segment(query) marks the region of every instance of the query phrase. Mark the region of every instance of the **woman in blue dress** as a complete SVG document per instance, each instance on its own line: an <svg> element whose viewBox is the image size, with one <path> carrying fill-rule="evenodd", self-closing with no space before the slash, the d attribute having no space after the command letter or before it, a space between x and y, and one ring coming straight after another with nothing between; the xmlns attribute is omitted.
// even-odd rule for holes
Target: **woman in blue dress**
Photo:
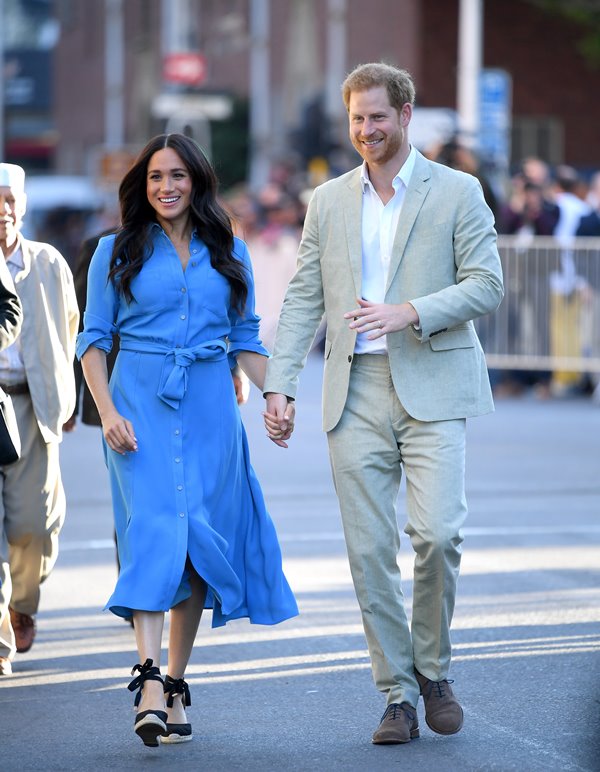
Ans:
<svg viewBox="0 0 600 772"><path fill-rule="evenodd" d="M217 180L207 159L192 139L176 133L152 138L124 178L119 191L122 225L117 233L102 238L90 264L84 328L77 341L77 352L101 418L106 462L109 470L121 571L106 608L123 617L133 617L140 662L131 673L139 673L128 687L137 692L135 730L146 745L187 741L193 736L184 711L191 699L184 677L203 609L212 608L213 627L244 616L259 624L276 624L299 613L283 571L278 539L253 471L230 372L236 361L261 391L268 353L259 340L250 260L244 243L233 236L230 220L216 199ZM163 682L160 672L161 638L166 610L170 615L167 674ZM109 384L105 354L110 351L113 333L119 333L121 346Z"/></svg>

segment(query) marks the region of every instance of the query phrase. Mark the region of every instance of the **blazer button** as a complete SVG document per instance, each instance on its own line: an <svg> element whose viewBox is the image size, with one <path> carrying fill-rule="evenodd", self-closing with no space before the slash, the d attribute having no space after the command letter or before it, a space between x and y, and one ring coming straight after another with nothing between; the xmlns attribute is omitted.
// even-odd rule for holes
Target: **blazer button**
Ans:
<svg viewBox="0 0 600 772"><path fill-rule="evenodd" d="M348 357L348 362L351 363L352 361L352 357L350 354Z"/></svg>

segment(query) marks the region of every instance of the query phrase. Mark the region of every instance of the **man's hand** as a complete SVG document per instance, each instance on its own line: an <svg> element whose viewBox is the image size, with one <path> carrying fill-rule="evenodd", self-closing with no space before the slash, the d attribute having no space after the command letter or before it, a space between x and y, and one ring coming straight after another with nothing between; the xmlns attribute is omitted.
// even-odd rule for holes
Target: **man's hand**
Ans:
<svg viewBox="0 0 600 772"><path fill-rule="evenodd" d="M277 445L284 448L288 447L286 440L290 438L294 428L295 407L293 402L289 402L285 395L270 392L266 394L266 410L263 414L268 437Z"/></svg>
<svg viewBox="0 0 600 772"><path fill-rule="evenodd" d="M378 304L358 298L357 301L360 306L344 314L345 319L352 320L349 325L350 329L354 329L358 333L368 333L367 338L372 341L386 334L403 330L412 324L419 326L419 317L417 311L409 302L397 305L391 304Z"/></svg>

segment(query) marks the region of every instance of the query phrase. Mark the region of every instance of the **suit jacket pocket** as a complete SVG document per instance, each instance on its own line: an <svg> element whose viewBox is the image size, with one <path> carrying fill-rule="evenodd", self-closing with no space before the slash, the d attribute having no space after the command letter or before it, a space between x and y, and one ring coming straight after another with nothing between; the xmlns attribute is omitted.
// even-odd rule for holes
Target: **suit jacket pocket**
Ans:
<svg viewBox="0 0 600 772"><path fill-rule="evenodd" d="M475 334L470 327L463 327L451 329L430 338L429 343L432 350L439 351L462 348L471 348L475 346Z"/></svg>

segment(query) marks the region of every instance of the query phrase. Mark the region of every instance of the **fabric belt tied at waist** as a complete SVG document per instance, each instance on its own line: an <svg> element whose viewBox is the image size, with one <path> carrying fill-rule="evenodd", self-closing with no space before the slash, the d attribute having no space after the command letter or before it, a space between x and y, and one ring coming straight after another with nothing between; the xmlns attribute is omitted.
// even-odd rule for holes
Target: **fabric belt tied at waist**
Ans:
<svg viewBox="0 0 600 772"><path fill-rule="evenodd" d="M16 395L21 395L30 393L29 386L27 381L20 383L8 384L0 383L0 388L7 394L11 396Z"/></svg>
<svg viewBox="0 0 600 772"><path fill-rule="evenodd" d="M144 353L161 354L165 357L157 396L170 407L177 409L187 389L188 381L188 369L196 360L219 360L227 357L227 343L222 339L216 339L204 342L194 347L188 348L169 347L156 343L146 343L139 341L129 341L121 339L120 350Z"/></svg>

